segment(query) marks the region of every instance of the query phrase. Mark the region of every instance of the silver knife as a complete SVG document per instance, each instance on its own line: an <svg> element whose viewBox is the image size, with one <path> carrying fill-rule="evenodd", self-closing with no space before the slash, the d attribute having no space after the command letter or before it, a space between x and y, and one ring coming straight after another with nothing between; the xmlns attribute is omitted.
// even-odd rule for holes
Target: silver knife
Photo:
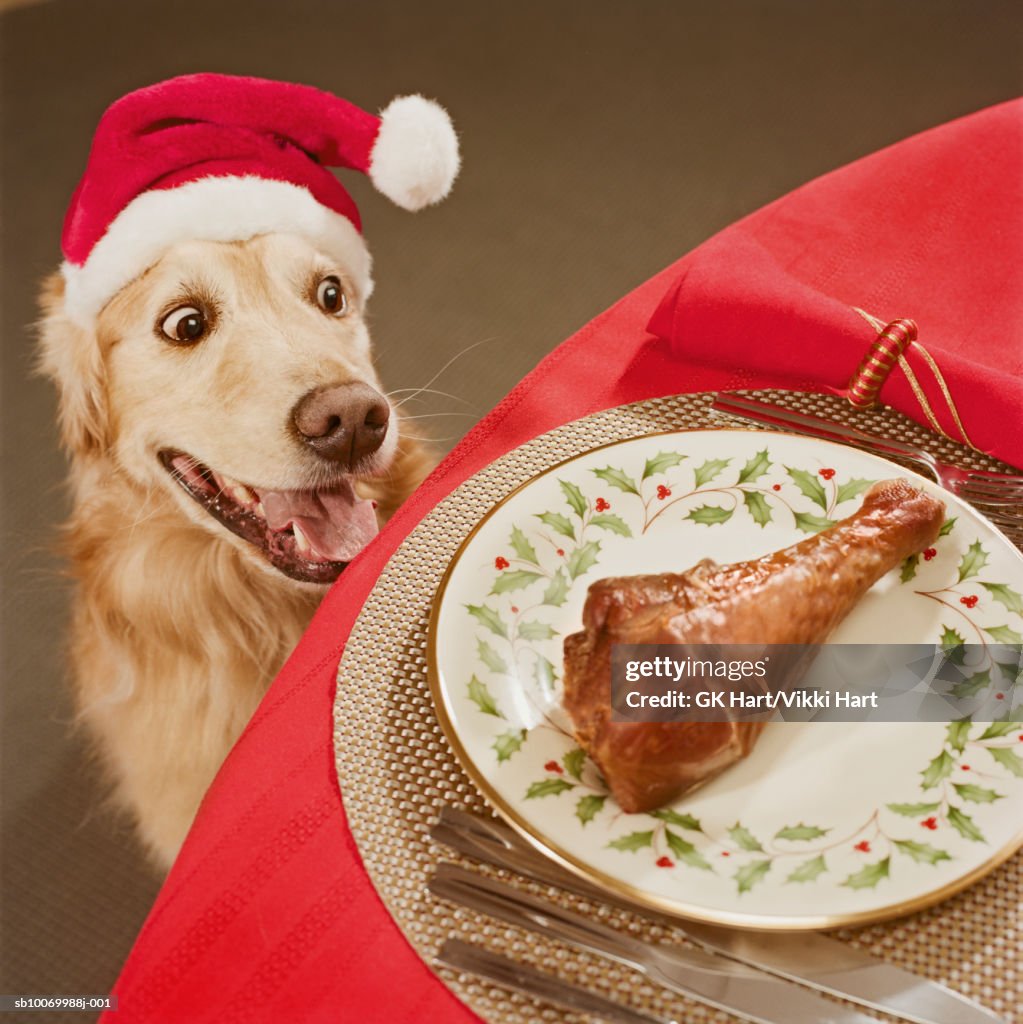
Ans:
<svg viewBox="0 0 1023 1024"><path fill-rule="evenodd" d="M944 986L882 961L819 933L754 933L689 922L651 913L590 884L560 866L531 846L506 824L458 810L444 807L430 834L434 840L471 857L560 888L652 918L684 935L707 951L918 1024L1003 1024L1001 1017Z"/></svg>
<svg viewBox="0 0 1023 1024"><path fill-rule="evenodd" d="M563 1007L567 1009L594 1015L617 1024L678 1024L674 1020L651 1016L599 995L474 944L449 938L434 959L434 963L457 971L471 973L500 985Z"/></svg>
<svg viewBox="0 0 1023 1024"><path fill-rule="evenodd" d="M644 942L594 920L453 864L443 862L429 882L429 892L437 897L511 924L573 945L638 970L654 982L666 988L738 1016L752 1024L877 1024L860 1012L825 999L805 989L760 972L753 972L724 958L671 946Z"/></svg>

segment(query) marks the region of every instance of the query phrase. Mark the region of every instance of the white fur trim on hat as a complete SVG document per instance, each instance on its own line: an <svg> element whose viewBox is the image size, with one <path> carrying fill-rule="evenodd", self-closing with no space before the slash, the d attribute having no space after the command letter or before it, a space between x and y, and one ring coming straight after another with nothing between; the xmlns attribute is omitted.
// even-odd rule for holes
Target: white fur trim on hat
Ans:
<svg viewBox="0 0 1023 1024"><path fill-rule="evenodd" d="M322 205L303 187L286 182L252 176L218 176L199 179L171 189L154 189L141 194L124 208L92 250L84 266L65 262L61 268L66 281L65 308L70 318L87 327L112 297L161 258L174 244L191 240L239 241L270 233L288 233L304 237L327 255L339 260L349 275L362 301L372 292L371 259L362 236L348 219Z"/></svg>
<svg viewBox="0 0 1023 1024"><path fill-rule="evenodd" d="M395 98L381 113L381 124L370 158L369 175L376 189L405 210L415 211L444 199L448 194L459 171L460 163L458 140L447 112L438 104L418 95Z"/></svg>

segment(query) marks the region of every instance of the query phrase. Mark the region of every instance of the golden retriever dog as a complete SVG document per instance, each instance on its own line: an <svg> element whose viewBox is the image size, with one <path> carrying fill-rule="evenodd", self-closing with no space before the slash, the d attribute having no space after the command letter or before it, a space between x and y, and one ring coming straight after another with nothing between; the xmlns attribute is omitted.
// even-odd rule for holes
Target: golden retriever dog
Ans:
<svg viewBox="0 0 1023 1024"><path fill-rule="evenodd" d="M61 438L70 456L73 509L65 536L76 585L71 644L78 718L86 726L113 782L117 802L132 811L144 846L163 869L176 855L205 791L269 684L302 633L326 588L433 466L431 453L404 432L399 414L381 391L355 276L298 234L270 233L241 242L189 241L177 243L105 305L90 328L65 312L63 280L55 274L42 289L41 368L58 385Z"/></svg>

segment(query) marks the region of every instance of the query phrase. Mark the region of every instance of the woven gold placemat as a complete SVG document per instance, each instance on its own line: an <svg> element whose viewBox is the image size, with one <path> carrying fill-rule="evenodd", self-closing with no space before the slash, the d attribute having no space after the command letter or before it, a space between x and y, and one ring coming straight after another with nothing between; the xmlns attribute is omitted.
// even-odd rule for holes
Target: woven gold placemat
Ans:
<svg viewBox="0 0 1023 1024"><path fill-rule="evenodd" d="M424 886L441 859L473 863L431 843L427 833L443 805L492 814L450 750L434 713L427 681L427 624L436 587L459 544L489 509L518 485L552 465L601 444L670 429L694 429L723 425L709 412L710 394L659 399L597 413L534 439L479 472L439 504L406 539L387 565L354 626L339 668L334 713L335 760L348 821L372 881L404 934L427 963L448 936L474 941L636 1007L684 1021L729 1024L731 1016L667 993L627 968L433 900ZM973 887L930 910L884 924L836 933L840 940L974 997L1014 1024L1023 1024L1020 987L1023 958L1023 851ZM501 1024L590 1020L528 999L470 977L442 969L439 976L456 995L486 1020ZM683 943L676 934L635 914L595 905L580 897L532 884L506 872L479 869L602 919L645 939ZM937 436L890 409L872 413L871 427L977 468L1004 469L994 461ZM790 407L862 424L864 419L843 400L832 396L750 391Z"/></svg>

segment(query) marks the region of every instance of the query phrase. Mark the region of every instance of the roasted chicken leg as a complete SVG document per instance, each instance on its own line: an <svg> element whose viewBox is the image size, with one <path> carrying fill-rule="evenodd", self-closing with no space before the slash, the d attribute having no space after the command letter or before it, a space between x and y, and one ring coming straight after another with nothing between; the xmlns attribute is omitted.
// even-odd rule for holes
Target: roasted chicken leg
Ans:
<svg viewBox="0 0 1023 1024"><path fill-rule="evenodd" d="M748 754L764 726L758 722L612 722L610 664L612 644L821 644L877 580L907 557L929 546L937 538L944 516L944 504L902 480L877 482L866 494L859 511L826 530L760 559L723 566L705 559L684 573L608 578L591 584L583 613L583 631L565 637L564 705L572 720L577 739L603 773L617 802L627 812L647 811L665 804Z"/></svg>

